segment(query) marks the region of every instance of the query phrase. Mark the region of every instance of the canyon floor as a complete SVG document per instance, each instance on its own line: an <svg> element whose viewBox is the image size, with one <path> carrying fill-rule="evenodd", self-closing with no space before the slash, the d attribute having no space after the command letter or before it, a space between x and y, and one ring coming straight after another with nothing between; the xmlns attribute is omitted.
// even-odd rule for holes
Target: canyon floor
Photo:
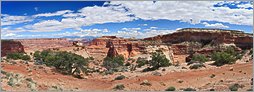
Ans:
<svg viewBox="0 0 254 92"><path fill-rule="evenodd" d="M84 79L79 79L69 75L64 75L57 72L54 68L48 67L41 65L35 65L31 62L25 63L21 61L15 61L18 63L9 63L5 62L1 64L3 71L7 72L11 72L14 74L18 74L21 76L20 81L20 85L13 87L9 86L6 79L2 78L2 89L10 91L25 90L31 90L27 86L26 82L24 82L27 78L31 78L32 80L36 82L36 90L70 90L74 91L93 90L112 90L114 86L118 84L122 84L125 86L124 90L140 91L144 91L148 90L153 91L164 90L170 86L174 86L177 90L181 90L183 88L188 88L188 87L206 91L211 89L215 89L217 91L229 91L229 86L237 83L244 86L238 90L241 91L245 91L251 88L251 80L253 71L253 62L241 62L231 65L225 65L221 67L210 66L207 64L208 67L196 70L182 69L182 67L177 67L173 66L165 68L163 68L167 71L163 71L160 69L156 71L161 73L161 76L152 75L153 72L148 72L142 73L137 70L133 72L118 72L111 75L102 75L94 73L89 75ZM114 80L114 78L119 75L124 75L128 78L121 80ZM145 80L152 84L150 86L144 85L139 85ZM215 75L212 79L211 75Z"/></svg>

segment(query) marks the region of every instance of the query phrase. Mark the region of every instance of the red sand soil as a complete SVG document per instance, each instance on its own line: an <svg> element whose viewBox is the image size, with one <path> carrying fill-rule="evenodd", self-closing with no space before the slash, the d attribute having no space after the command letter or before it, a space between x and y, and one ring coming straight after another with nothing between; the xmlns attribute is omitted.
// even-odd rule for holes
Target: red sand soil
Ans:
<svg viewBox="0 0 254 92"><path fill-rule="evenodd" d="M240 90L244 91L252 87L250 84L252 76L252 62L247 63L230 65L225 65L221 67L215 68L209 68L202 70L194 70L183 72L176 72L168 73L164 75L160 76L156 76L149 74L142 76L127 78L122 80L118 80L112 81L114 79L113 75L109 75L108 79L104 79L94 76L90 76L86 79L77 79L72 76L68 75L64 75L57 72L52 68L43 66L41 68L35 65L31 64L28 65L19 63L12 65L6 63L2 63L2 69L8 72L20 73L20 74L33 78L33 80L37 82L38 86L38 90L49 90L53 86L59 86L65 90L71 90L69 89L80 90L111 90L117 84L124 84L126 90L165 90L167 87L172 86L176 87L176 89L191 87L200 89L205 90L204 88L209 88L213 86L218 90L228 90L228 85L234 83L244 84L246 86ZM139 84L144 80L147 80L153 85L149 86L144 86ZM2 89L9 90L17 90L19 89L14 89L5 84ZM36 70L32 70L32 74L29 73L27 69L28 67ZM178 83L177 80L183 80L183 83ZM230 67L233 67L233 71L229 71ZM213 74L216 76L213 78L209 78ZM223 82L218 82L223 79ZM37 68L31 68L36 66ZM98 75L101 76L103 75Z"/></svg>

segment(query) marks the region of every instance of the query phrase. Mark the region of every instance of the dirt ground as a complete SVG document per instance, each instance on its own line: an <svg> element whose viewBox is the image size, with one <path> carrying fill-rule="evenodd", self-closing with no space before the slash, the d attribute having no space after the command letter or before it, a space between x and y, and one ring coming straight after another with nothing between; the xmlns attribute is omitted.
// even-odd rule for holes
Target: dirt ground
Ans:
<svg viewBox="0 0 254 92"><path fill-rule="evenodd" d="M37 90L55 90L54 87L60 88L62 90L81 90L79 91L88 90L110 90L118 84L122 84L125 86L124 90L140 91L153 90L153 91L160 90L164 90L170 86L174 86L178 90L189 87L194 88L198 90L207 90L214 89L217 91L229 91L228 86L233 85L231 84L237 83L245 86L238 90L241 91L245 91L251 88L250 82L251 82L253 66L253 62L241 63L230 65L225 65L221 67L213 67L195 70L177 71L171 71L168 69L165 71L157 70L163 74L159 76L152 75L151 72L143 73L136 71L134 73L128 72L120 73L116 73L112 75L105 75L105 76L98 74L93 74L89 75L86 79L79 79L69 75L64 75L57 72L52 68L40 65L33 65L31 61L27 64L18 62L18 63L14 65L7 63L2 63L1 65L3 70L7 72L19 73L19 74L23 75L27 78L32 78L37 84ZM10 91L25 90L29 90L25 84L17 87L10 87L4 80L2 83L2 89ZM119 75L124 75L128 77L122 80L114 80L114 78ZM141 85L139 84L145 80L152 84L149 86ZM216 76L213 78L210 77L213 73ZM33 70L28 72L28 68ZM234 70L230 72L230 68ZM179 83L180 80L183 83Z"/></svg>

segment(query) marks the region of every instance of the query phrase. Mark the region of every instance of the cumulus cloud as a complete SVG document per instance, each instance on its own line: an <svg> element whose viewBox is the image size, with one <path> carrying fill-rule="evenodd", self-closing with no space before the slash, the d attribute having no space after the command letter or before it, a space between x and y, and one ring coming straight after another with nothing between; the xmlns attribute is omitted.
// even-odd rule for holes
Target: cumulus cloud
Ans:
<svg viewBox="0 0 254 92"><path fill-rule="evenodd" d="M62 36L60 37L69 36L77 36L81 37L88 36L102 36L106 34L103 34L109 32L109 30L107 29L81 29L80 31L74 32L67 32L56 34L53 35L56 36Z"/></svg>
<svg viewBox="0 0 254 92"><path fill-rule="evenodd" d="M253 15L253 10L244 9L240 8L236 9L231 9L228 7L215 7L213 6L219 3L223 4L227 2L203 1L158 1L154 3L155 2L149 1L144 1L136 2L138 1L127 2L117 1L113 1L107 4L110 5L121 5L117 7L124 7L128 9L128 12L134 15L138 18L146 20L157 20L161 19L172 20L179 20L184 22L188 22L194 24L200 23L202 21L213 21L224 22L232 24L245 25L252 25ZM246 4L249 6L251 5Z"/></svg>
<svg viewBox="0 0 254 92"><path fill-rule="evenodd" d="M87 35L104 35L110 30L104 29L82 29L83 26L87 26L96 24L113 23L120 23L139 19L146 20L162 20L160 19L169 20L176 20L193 24L203 24L207 27L214 28L230 28L222 24L223 23L235 24L240 25L253 25L253 8L252 4L254 3L245 3L236 6L240 8L231 9L230 7L222 6L226 3L240 4L237 2L203 1L158 1L154 2L150 1L133 1L129 2L119 1L111 1L106 3L102 6L93 6L85 7L77 11L65 10L57 11L55 12L38 14L30 16L12 16L3 14L1 24L4 25L14 25L20 23L25 23L30 22L39 17L43 17L62 16L62 19L58 20L46 20L40 21L36 23L32 23L24 26L20 28L9 29L5 29L5 33L11 33L28 31L33 32L45 32L60 31L69 28L81 31L80 32L70 33L63 33L66 35L80 35L78 34ZM174 30L162 30L153 26L148 29L141 30L140 28L125 28L121 29L115 33L110 35L124 36L128 36L143 37L153 36L161 34L171 33ZM215 21L220 23L211 24L202 21ZM214 7L214 5L222 5L219 7ZM147 26L147 24L143 24L139 26ZM245 9L247 8L252 8L252 9Z"/></svg>
<svg viewBox="0 0 254 92"><path fill-rule="evenodd" d="M116 32L118 33L114 33L112 34L120 37L135 38L142 38L151 37L159 35L169 34L170 33L175 32L175 30L170 30L154 29L149 28L147 29L143 29L146 31L142 31L141 29L138 28L122 28L122 30L118 31ZM126 30L128 29L136 29L136 30ZM137 29L138 29L139 29L138 31Z"/></svg>
<svg viewBox="0 0 254 92"><path fill-rule="evenodd" d="M35 17L47 17L56 16L65 15L63 14L74 12L70 10L60 10L62 11L58 11L53 13L47 13L37 14L33 16Z"/></svg>
<svg viewBox="0 0 254 92"><path fill-rule="evenodd" d="M8 34L3 35L6 37L16 36L15 35L17 34L12 33L8 33Z"/></svg>
<svg viewBox="0 0 254 92"><path fill-rule="evenodd" d="M201 23L205 25L205 27L214 28L229 28L229 27L224 25L221 23L210 24L206 22Z"/></svg>
<svg viewBox="0 0 254 92"><path fill-rule="evenodd" d="M30 22L34 20L33 19L27 16L13 16L6 14L2 14L1 20L1 24L2 26L11 25L22 23Z"/></svg>
<svg viewBox="0 0 254 92"><path fill-rule="evenodd" d="M126 12L121 8L117 8L112 6L106 7L92 6L94 7L85 7L80 10L79 11L80 15L85 17L84 19L85 25L100 24L114 22L118 23L122 22L131 21L135 19L134 17L130 17L130 14Z"/></svg>

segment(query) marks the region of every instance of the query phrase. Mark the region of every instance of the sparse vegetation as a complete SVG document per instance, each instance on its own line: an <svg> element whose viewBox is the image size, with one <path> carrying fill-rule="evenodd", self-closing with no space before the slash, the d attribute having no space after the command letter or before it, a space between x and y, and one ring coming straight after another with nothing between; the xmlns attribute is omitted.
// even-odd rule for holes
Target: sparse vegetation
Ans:
<svg viewBox="0 0 254 92"><path fill-rule="evenodd" d="M125 86L122 84L118 84L112 89L117 90L124 90Z"/></svg>
<svg viewBox="0 0 254 92"><path fill-rule="evenodd" d="M230 86L229 85L229 89L232 91L238 91L238 88L241 86L238 84L234 84Z"/></svg>
<svg viewBox="0 0 254 92"><path fill-rule="evenodd" d="M114 69L116 68L124 65L124 57L121 55L119 55L115 57L108 57L104 58L103 66L107 69L109 70Z"/></svg>
<svg viewBox="0 0 254 92"><path fill-rule="evenodd" d="M183 91L196 91L196 89L192 88L187 88L183 89Z"/></svg>
<svg viewBox="0 0 254 92"><path fill-rule="evenodd" d="M150 71L152 71L160 68L161 67L166 67L172 65L171 63L162 52L163 51L156 51L158 52L153 52L151 58L153 59L148 62L148 63L150 67L147 68L143 70L143 72Z"/></svg>
<svg viewBox="0 0 254 92"><path fill-rule="evenodd" d="M144 58L139 57L136 62L137 63L137 67L141 67L147 64L148 64L148 60L147 60Z"/></svg>
<svg viewBox="0 0 254 92"><path fill-rule="evenodd" d="M25 55L24 53L8 53L7 55L7 59L12 59L16 60L20 59L25 60L30 60L31 59L29 55Z"/></svg>
<svg viewBox="0 0 254 92"><path fill-rule="evenodd" d="M203 63L208 61L208 58L205 58L207 57L201 54L195 54L194 56L193 54L192 60L195 61L200 61L198 62Z"/></svg>
<svg viewBox="0 0 254 92"><path fill-rule="evenodd" d="M213 63L218 66L221 66L225 64L231 64L235 63L236 59L234 56L228 53L224 52L216 52L212 54L212 60L216 61Z"/></svg>
<svg viewBox="0 0 254 92"><path fill-rule="evenodd" d="M44 64L46 64L48 66L54 66L56 69L65 74L70 74L74 75L75 73L79 74L86 71L88 63L90 59L88 58L83 58L82 56L72 53L64 51L55 51L45 50L41 52L35 52L34 57L36 58L34 59L42 60Z"/></svg>
<svg viewBox="0 0 254 92"><path fill-rule="evenodd" d="M175 91L177 89L175 87L171 86L169 87L164 91Z"/></svg>
<svg viewBox="0 0 254 92"><path fill-rule="evenodd" d="M214 78L215 76L215 74L213 74L209 76L211 77L209 78Z"/></svg>
<svg viewBox="0 0 254 92"><path fill-rule="evenodd" d="M122 75L118 76L114 79L117 80L121 80L127 77L123 76L125 75Z"/></svg>

